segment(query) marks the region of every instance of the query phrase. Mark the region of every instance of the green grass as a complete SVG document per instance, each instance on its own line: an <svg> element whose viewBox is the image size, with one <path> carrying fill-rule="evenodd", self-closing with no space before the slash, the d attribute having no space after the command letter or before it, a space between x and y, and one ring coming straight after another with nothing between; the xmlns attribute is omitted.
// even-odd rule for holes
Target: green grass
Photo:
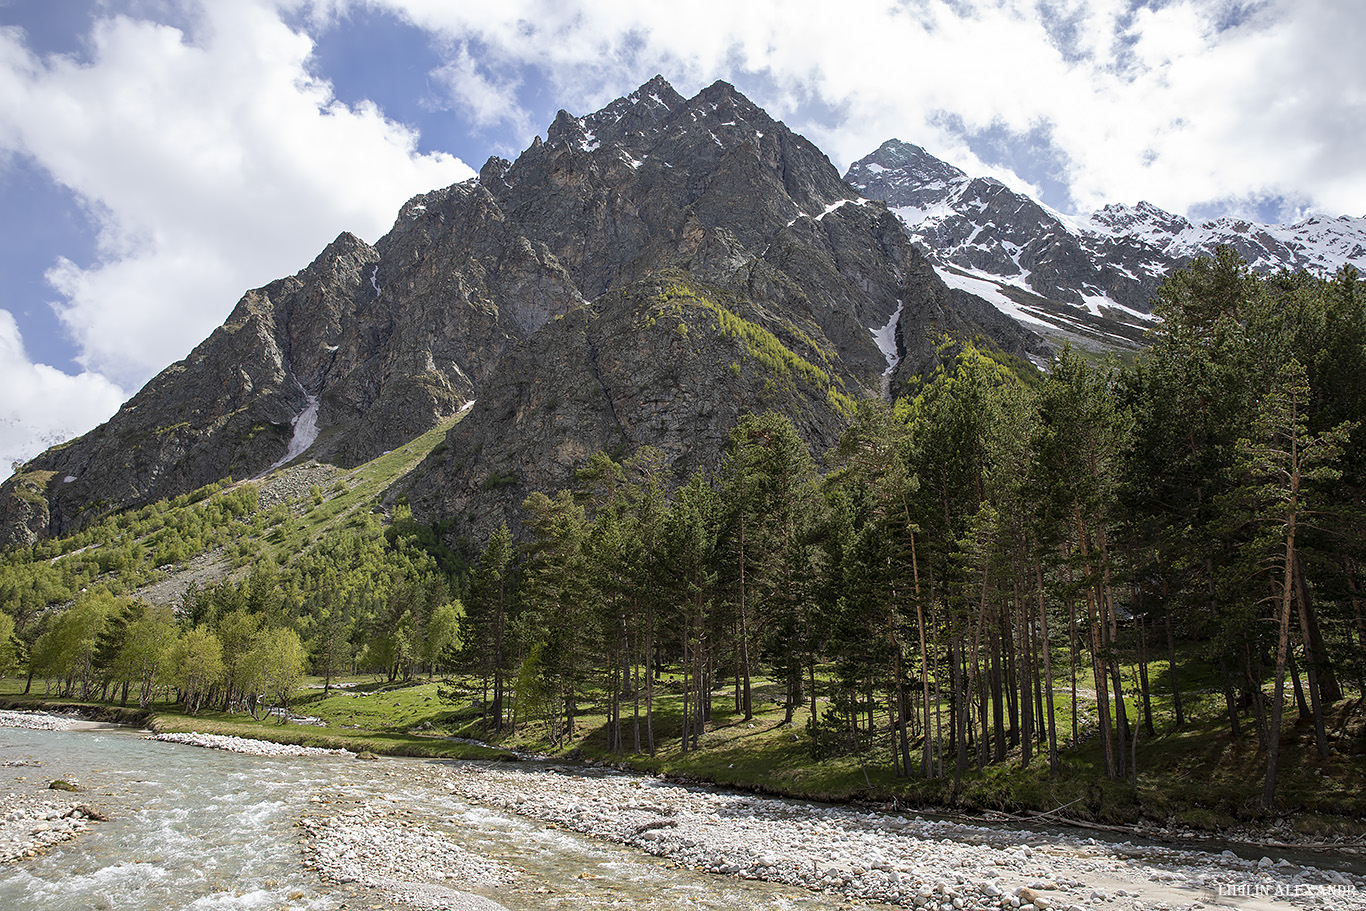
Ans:
<svg viewBox="0 0 1366 911"><path fill-rule="evenodd" d="M434 449L444 441L446 433L468 412L461 412L405 444L339 476L321 491L322 503L316 503L312 492L291 504L282 521L269 526L269 534L254 536L253 553L283 563L310 549L329 531L347 526L361 527L372 521L373 511L392 484L415 467Z"/></svg>
<svg viewBox="0 0 1366 911"><path fill-rule="evenodd" d="M315 717L328 722L325 726L283 722L265 714L258 720L246 714L203 710L194 715L186 714L178 704L158 701L143 711L134 703L128 707L46 695L41 681L35 681L31 696L23 696L24 680L0 680L0 706L47 710L80 709L87 717L145 726L158 733L201 733L236 736L280 743L398 756L457 759L511 759L511 753L503 749L450 740L447 718L454 714L452 706L439 701L435 682L393 686L378 684L367 678L349 678L357 686L323 697L321 689L303 688L291 707L296 714ZM322 680L310 678L308 684L321 686Z"/></svg>
<svg viewBox="0 0 1366 911"><path fill-rule="evenodd" d="M794 350L799 347L830 367L829 354L807 334L785 319L783 330L790 336L791 344L786 343L767 328L738 314L724 294L714 289L707 289L677 273L661 273L658 299L650 303L642 317L643 325L653 326L660 317L676 318L675 329L687 338L687 319L697 319L703 314L710 319L713 329L725 336L740 341L749 357L758 363L766 374L791 389L797 380L824 392L829 405L849 417L856 409L854 400L842 389L843 381Z"/></svg>
<svg viewBox="0 0 1366 911"><path fill-rule="evenodd" d="M282 724L272 719L253 720L247 716L202 712L194 716L171 713L157 713L149 726L158 733L193 732L235 736L305 746L396 756L450 759L510 759L508 751L420 735L357 729L339 730L299 724Z"/></svg>

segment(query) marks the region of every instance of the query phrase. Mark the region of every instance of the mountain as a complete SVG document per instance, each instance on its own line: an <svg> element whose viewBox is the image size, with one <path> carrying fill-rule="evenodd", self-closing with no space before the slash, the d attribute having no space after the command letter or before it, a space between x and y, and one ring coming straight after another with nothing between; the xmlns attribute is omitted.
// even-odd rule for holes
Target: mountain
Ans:
<svg viewBox="0 0 1366 911"><path fill-rule="evenodd" d="M726 436L744 410L776 409L788 415L817 455L833 445L856 399L882 394L937 363L940 337L982 338L1021 358L1047 350L1042 342L980 301L945 287L884 205L863 199L845 184L824 155L724 82L684 100L659 78L595 114L577 118L561 111L547 135L511 163L494 158L481 170L480 181L526 233L548 245L592 302L517 344L484 385L471 412L403 485L416 516L455 521L457 529L477 536L504 519L515 523L517 505L529 492L566 486L593 450L624 453L646 444L662 449L673 482L700 468L715 469Z"/></svg>
<svg viewBox="0 0 1366 911"><path fill-rule="evenodd" d="M658 77L597 112L579 118L564 112L514 161L491 157L475 179L413 198L401 208L393 228L373 246L344 233L301 272L245 294L226 322L185 359L161 372L99 429L35 457L0 488L0 543L23 543L73 529L112 511L185 492L227 476L252 477L301 456L352 466L409 440L480 399L405 488L416 512L427 518L478 517L483 529L529 492L569 482L574 464L595 449L659 445L677 476L715 453L741 410L775 407L789 413L818 453L832 443L854 400L886 391L937 362L942 336L985 339L1020 357L1046 353L1046 344L978 299L946 286L885 206L860 197L818 149L721 81L686 100Z"/></svg>
<svg viewBox="0 0 1366 911"><path fill-rule="evenodd" d="M1291 225L1266 225L1226 217L1198 225L1143 201L1136 206L1109 205L1086 217L1065 216L990 178L974 178L912 144L891 139L849 168L844 179L867 197L885 202L905 224L908 235L930 255L941 278L949 285L980 295L1016 320L1051 338L1069 338L1090 347L1136 347L1151 316L1150 300L1166 275L1200 255L1211 255L1220 244L1232 247L1255 271L1304 270L1332 273L1345 263L1366 270L1366 217L1310 218Z"/></svg>
<svg viewBox="0 0 1366 911"><path fill-rule="evenodd" d="M106 512L186 492L227 476L251 477L301 454L353 466L404 442L461 410L510 344L584 300L545 248L514 232L478 186L458 186L417 198L404 206L393 229L373 248L348 233L340 236L301 272L245 294L225 323L189 355L154 378L103 425L28 462L0 491L0 496L23 490L20 497L4 496L4 542L16 542L70 530Z"/></svg>

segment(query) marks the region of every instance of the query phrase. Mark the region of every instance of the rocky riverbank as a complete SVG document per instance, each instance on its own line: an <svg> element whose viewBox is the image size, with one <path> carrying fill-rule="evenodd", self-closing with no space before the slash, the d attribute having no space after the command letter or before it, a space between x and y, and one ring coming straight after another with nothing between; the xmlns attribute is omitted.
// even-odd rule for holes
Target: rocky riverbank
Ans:
<svg viewBox="0 0 1366 911"><path fill-rule="evenodd" d="M350 751L342 749L332 749L277 743L228 735L192 733L161 733L154 735L153 739L201 747L260 756L354 755Z"/></svg>
<svg viewBox="0 0 1366 911"><path fill-rule="evenodd" d="M506 864L473 854L441 832L399 810L363 804L328 816L326 806L334 801L315 795L312 801L320 812L303 816L298 825L308 837L303 846L305 864L327 882L342 885L355 883L389 899L414 908L436 911L493 911L503 906L466 890L472 887L489 887L510 883L518 873Z"/></svg>
<svg viewBox="0 0 1366 911"><path fill-rule="evenodd" d="M418 909L445 907L493 908L488 899L463 892L470 887L495 900L524 890L527 882L517 869L452 840L448 812L451 798L642 851L680 866L724 877L764 881L834 895L851 907L873 902L934 911L1191 911L1214 908L1268 911L1291 908L1366 911L1366 878L1294 863L1278 856L1255 857L1090 838L1078 833L978 825L849 807L822 806L690 787L646 776L572 769L419 763L394 774L405 795L401 803L352 802L320 791L302 820L305 860L325 881L356 884L387 900Z"/></svg>
<svg viewBox="0 0 1366 911"><path fill-rule="evenodd" d="M650 777L472 766L432 767L432 787L443 787L463 799L639 849L683 865L719 874L772 881L869 900L938 911L1086 911L1095 907L1123 911L1165 911L1220 906L1259 911L1272 908L1366 909L1366 879L1268 857L1256 859L1158 846L1119 844L1067 834L994 828L844 807L825 807L684 787Z"/></svg>
<svg viewBox="0 0 1366 911"><path fill-rule="evenodd" d="M26 771L15 775L7 782L8 790L0 794L0 864L33 857L60 843L74 838L86 831L92 821L104 821L104 814L71 795L80 791L77 786L64 781L44 781L42 775ZM0 726L36 730L73 730L89 727L91 723L77 717L41 713L0 711ZM41 769L42 762L34 758L6 759L2 765L8 769Z"/></svg>
<svg viewBox="0 0 1366 911"><path fill-rule="evenodd" d="M33 857L60 843L74 838L86 831L92 821L104 821L103 814L78 800L62 799L67 796L59 791L45 789L17 791L0 794L0 864Z"/></svg>
<svg viewBox="0 0 1366 911"><path fill-rule="evenodd" d="M60 715L42 712L0 711L0 727L22 728L36 730L75 730L90 726L90 722L78 716Z"/></svg>

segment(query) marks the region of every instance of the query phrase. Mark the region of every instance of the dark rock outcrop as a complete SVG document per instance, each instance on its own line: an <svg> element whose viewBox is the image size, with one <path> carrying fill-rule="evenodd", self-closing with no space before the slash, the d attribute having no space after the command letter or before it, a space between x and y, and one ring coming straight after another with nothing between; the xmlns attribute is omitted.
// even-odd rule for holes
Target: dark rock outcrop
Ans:
<svg viewBox="0 0 1366 911"><path fill-rule="evenodd" d="M456 519L458 532L479 537L505 520L516 529L520 504L531 491L552 491L573 485L575 471L599 450L622 458L646 444L662 450L671 482L681 483L695 470L716 471L729 433L744 412L774 410L787 415L815 453L824 453L837 441L854 403L843 380L797 354L759 324L764 314L745 296L698 282L678 271L669 270L601 296L592 304L558 319L511 350L482 390L472 412L451 430L442 446L399 487L418 515Z"/></svg>

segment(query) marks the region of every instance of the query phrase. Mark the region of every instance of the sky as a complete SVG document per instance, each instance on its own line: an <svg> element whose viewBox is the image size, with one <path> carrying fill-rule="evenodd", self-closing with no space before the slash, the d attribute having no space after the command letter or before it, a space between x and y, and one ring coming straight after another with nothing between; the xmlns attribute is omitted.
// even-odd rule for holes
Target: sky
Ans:
<svg viewBox="0 0 1366 911"><path fill-rule="evenodd" d="M1275 222L1316 214L1366 214L1366 5L1355 0L842 0L304 0L0 0L0 449L0 476L44 448L93 428L158 372L185 355L225 319L244 292L302 269L342 230L376 242L410 196L469 178L491 154L513 158L563 110L586 115L661 73L686 97L722 78L822 148L840 172L891 137L915 143L971 174L996 177L1065 213L1085 213L1107 203L1147 201L1195 220L1229 214Z"/></svg>

